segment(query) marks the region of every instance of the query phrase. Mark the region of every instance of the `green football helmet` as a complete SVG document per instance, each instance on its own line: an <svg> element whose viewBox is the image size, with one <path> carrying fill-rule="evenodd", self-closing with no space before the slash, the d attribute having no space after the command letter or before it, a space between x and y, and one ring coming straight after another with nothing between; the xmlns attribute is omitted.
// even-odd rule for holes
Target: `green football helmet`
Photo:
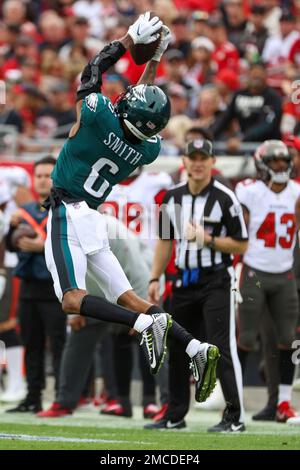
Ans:
<svg viewBox="0 0 300 470"><path fill-rule="evenodd" d="M158 87L154 85L150 85L140 84L142 85L129 86L124 94L119 97L115 104L115 110L118 116L123 119L126 126L134 136L141 140L145 140L160 132L167 124L170 117L170 101L163 91Z"/></svg>

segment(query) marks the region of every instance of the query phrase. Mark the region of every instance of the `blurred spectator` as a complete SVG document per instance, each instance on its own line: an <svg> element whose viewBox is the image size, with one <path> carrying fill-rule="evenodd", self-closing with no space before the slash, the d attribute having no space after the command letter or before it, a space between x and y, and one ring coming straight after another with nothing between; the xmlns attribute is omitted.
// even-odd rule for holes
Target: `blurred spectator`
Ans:
<svg viewBox="0 0 300 470"><path fill-rule="evenodd" d="M187 113L188 103L188 96L187 91L182 85L175 83L170 83L169 87L168 88L168 95L170 99L171 105L171 115L173 116L185 114Z"/></svg>
<svg viewBox="0 0 300 470"><path fill-rule="evenodd" d="M204 36L206 35L207 29L206 23L209 18L208 12L199 10L198 11L194 11L192 14L192 18L191 29L193 37Z"/></svg>
<svg viewBox="0 0 300 470"><path fill-rule="evenodd" d="M215 75L214 79L214 83L218 90L220 96L221 102L221 106L227 106L231 99L232 95L240 86L239 77L237 73L233 71L229 68L224 68Z"/></svg>
<svg viewBox="0 0 300 470"><path fill-rule="evenodd" d="M59 59L58 54L58 53L51 48L46 48L42 51L41 56L41 72L43 77L47 76L54 77L60 76L60 77L64 75L64 66L63 62Z"/></svg>
<svg viewBox="0 0 300 470"><path fill-rule="evenodd" d="M192 78L202 85L211 82L213 76L216 71L216 66L212 60L212 56L215 50L215 47L212 41L208 38L204 36L201 36L194 39L191 44L192 49L191 60L191 66L188 72L188 76Z"/></svg>
<svg viewBox="0 0 300 470"><path fill-rule="evenodd" d="M124 92L126 87L128 84L120 74L115 73L107 74L109 73L105 74L103 78L102 93L107 97L113 102L114 102L119 95Z"/></svg>
<svg viewBox="0 0 300 470"><path fill-rule="evenodd" d="M105 34L105 23L104 19L110 14L116 12L115 2L109 1L111 0L106 1L90 0L80 0L75 2L73 6L73 10L76 16L86 17L89 21L91 29L90 30L92 35L100 39L104 38Z"/></svg>
<svg viewBox="0 0 300 470"><path fill-rule="evenodd" d="M66 33L64 20L52 11L47 11L41 15L39 23L43 39L43 41L40 46L42 51L45 47L51 47L55 50L59 49L66 43L68 39Z"/></svg>
<svg viewBox="0 0 300 470"><path fill-rule="evenodd" d="M1 25L1 39L2 37L1 45L1 49L2 53L5 57L7 59L11 58L14 54L16 44L18 40L20 32L20 26L15 24L5 25L3 22Z"/></svg>
<svg viewBox="0 0 300 470"><path fill-rule="evenodd" d="M11 92L7 89L6 96L6 103L0 105L0 125L10 125L15 126L18 132L22 132L23 126L22 118L18 112L15 109L11 100Z"/></svg>
<svg viewBox="0 0 300 470"><path fill-rule="evenodd" d="M176 151L175 149L174 154L179 154L181 149L184 148L185 139L185 135L188 129L192 127L193 121L189 117L182 114L178 114L180 115L175 115L171 117L163 133L162 134L168 141L176 146ZM171 154L171 149L169 146L169 154Z"/></svg>
<svg viewBox="0 0 300 470"><path fill-rule="evenodd" d="M40 43L42 38L38 30L37 25L28 21L24 23L23 23L20 28L21 34L31 38L38 44Z"/></svg>
<svg viewBox="0 0 300 470"><path fill-rule="evenodd" d="M196 121L194 121L194 126L201 127L209 131L211 131L218 121L218 117L221 115L220 104L221 102L219 93L217 87L210 85L203 87L200 93L196 110L198 116L197 117Z"/></svg>
<svg viewBox="0 0 300 470"><path fill-rule="evenodd" d="M256 142L260 142L267 139L276 139L280 138L280 131L279 129L282 111L281 108L281 98L275 91L266 84L267 77L265 68L263 64L253 64L249 71L247 87L237 91L233 96L228 108L215 127L214 132L214 137L218 137L222 133L235 118L239 123L240 131L233 139L228 140L228 150L235 151L239 149L241 142L245 141Z"/></svg>
<svg viewBox="0 0 300 470"><path fill-rule="evenodd" d="M37 45L34 43L33 39L27 36L20 35L18 38L14 47L13 52L8 60L4 63L3 67L3 71L4 77L8 79L12 78L16 78L21 79L21 74L20 70L21 68L21 64L24 60L28 58L34 60L36 60L38 53ZM15 71L19 71L18 73Z"/></svg>
<svg viewBox="0 0 300 470"><path fill-rule="evenodd" d="M270 36L271 35L280 34L279 21L279 19L281 15L281 9L279 5L280 4L279 0L264 0L263 4L266 9L266 16L264 22Z"/></svg>
<svg viewBox="0 0 300 470"><path fill-rule="evenodd" d="M56 137L57 138L67 138L71 127L76 120L76 115L69 101L69 87L67 82L59 81L50 88L49 99L49 104L44 108L39 111L36 121L36 136L42 138Z"/></svg>
<svg viewBox="0 0 300 470"><path fill-rule="evenodd" d="M39 65L38 61L36 59L28 57L27 58L25 57L21 62L21 77L22 83L30 84L35 85L39 85L40 78Z"/></svg>
<svg viewBox="0 0 300 470"><path fill-rule="evenodd" d="M217 17L212 17L207 23L207 34L215 46L212 56L212 60L217 64L217 70L221 70L224 68L230 68L237 72L239 69L239 53L235 45L231 43L228 39L227 31L223 22Z"/></svg>
<svg viewBox="0 0 300 470"><path fill-rule="evenodd" d="M264 5L258 5L254 4L251 9L251 12L243 38L243 54L249 62L254 62L257 56L261 56L264 46L269 34L267 29L265 25L265 21L266 9Z"/></svg>
<svg viewBox="0 0 300 470"><path fill-rule="evenodd" d="M186 17L182 16L178 16L173 19L171 27L172 31L172 39L170 47L180 50L186 57L190 50L190 33L188 27L188 22Z"/></svg>
<svg viewBox="0 0 300 470"><path fill-rule="evenodd" d="M174 0L174 2L176 6L179 10L185 10L185 11L198 9L199 10L203 10L209 13L210 13L215 10L216 7L218 2L217 0Z"/></svg>
<svg viewBox="0 0 300 470"><path fill-rule="evenodd" d="M70 50L68 59L65 63L64 68L64 77L71 83L75 81L80 75L86 64L88 60L88 50L83 46L78 45L74 44Z"/></svg>
<svg viewBox="0 0 300 470"><path fill-rule="evenodd" d="M91 37L89 32L90 28L88 19L85 17L75 17L72 24L71 29L71 40L64 46L63 46L59 52L59 57L63 60L70 60L70 55L74 47L75 46L84 47L88 53L87 58L89 59L104 47L103 43L95 38Z"/></svg>
<svg viewBox="0 0 300 470"><path fill-rule="evenodd" d="M28 84L22 85L17 85L12 88L12 92L14 95L14 104L15 108L21 116L23 123L23 134L28 137L33 137L35 132L35 128L36 118L38 113L46 103L46 99L44 95L35 86Z"/></svg>
<svg viewBox="0 0 300 470"><path fill-rule="evenodd" d="M182 85L186 90L190 99L197 95L200 87L196 80L188 75L188 67L185 61L184 54L178 49L171 49L166 52L164 56L165 60L165 75L156 79L156 84L160 86L168 86L168 84L172 82Z"/></svg>
<svg viewBox="0 0 300 470"><path fill-rule="evenodd" d="M281 83L281 87L284 94L286 98L283 107L283 113L280 128L283 138L287 138L290 134L296 134L300 129L299 123L300 121L300 111L299 88L298 84L298 89L293 85L298 83L296 82L297 76L297 69L293 66L290 65L289 67L285 67L285 76Z"/></svg>
<svg viewBox="0 0 300 470"><path fill-rule="evenodd" d="M228 34L229 41L235 45L238 50L240 50L240 46L246 29L247 23L247 18L245 14L244 5L243 0L225 0L223 14L224 12L224 20L225 24Z"/></svg>
<svg viewBox="0 0 300 470"><path fill-rule="evenodd" d="M294 59L292 51L294 46L296 42L300 41L300 33L296 29L295 16L290 12L283 9L280 19L280 35L270 36L267 40L263 52L262 57L265 63L266 62L271 66L275 66L286 61Z"/></svg>
<svg viewBox="0 0 300 470"><path fill-rule="evenodd" d="M26 6L25 2L21 0L6 0L3 4L2 11L3 15L3 19L6 24L14 24L21 25L25 22L27 13Z"/></svg>

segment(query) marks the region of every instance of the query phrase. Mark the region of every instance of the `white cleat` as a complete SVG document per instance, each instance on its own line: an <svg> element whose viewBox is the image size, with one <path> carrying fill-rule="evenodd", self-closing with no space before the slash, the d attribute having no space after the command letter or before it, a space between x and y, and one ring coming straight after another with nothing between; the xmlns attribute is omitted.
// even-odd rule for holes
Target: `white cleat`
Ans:
<svg viewBox="0 0 300 470"><path fill-rule="evenodd" d="M292 425L300 426L300 416L296 416L296 417L289 418L287 421L287 424Z"/></svg>

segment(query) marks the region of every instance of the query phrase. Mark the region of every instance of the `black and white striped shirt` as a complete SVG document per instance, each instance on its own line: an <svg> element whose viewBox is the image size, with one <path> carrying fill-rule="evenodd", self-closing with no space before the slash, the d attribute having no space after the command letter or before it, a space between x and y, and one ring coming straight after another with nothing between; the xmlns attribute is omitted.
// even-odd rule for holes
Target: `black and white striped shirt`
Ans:
<svg viewBox="0 0 300 470"><path fill-rule="evenodd" d="M228 236L238 240L247 240L247 230L244 220L241 206L234 193L224 185L212 178L208 186L200 193L196 195L191 194L187 183L180 184L167 191L160 209L159 232L160 239L176 239L176 266L181 269L211 268L222 264L229 266L232 264L231 255L219 252L203 246L196 242L190 242L185 239L184 235L187 224L192 221L203 225L206 231L215 237L221 236L222 237Z"/></svg>

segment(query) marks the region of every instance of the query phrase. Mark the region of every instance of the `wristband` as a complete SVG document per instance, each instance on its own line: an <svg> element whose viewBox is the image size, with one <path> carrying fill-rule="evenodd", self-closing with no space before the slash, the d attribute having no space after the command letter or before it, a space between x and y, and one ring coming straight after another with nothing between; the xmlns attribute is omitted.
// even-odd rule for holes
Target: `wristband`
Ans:
<svg viewBox="0 0 300 470"><path fill-rule="evenodd" d="M148 284L150 285L150 284L155 282L159 282L159 278L154 278L150 279Z"/></svg>

